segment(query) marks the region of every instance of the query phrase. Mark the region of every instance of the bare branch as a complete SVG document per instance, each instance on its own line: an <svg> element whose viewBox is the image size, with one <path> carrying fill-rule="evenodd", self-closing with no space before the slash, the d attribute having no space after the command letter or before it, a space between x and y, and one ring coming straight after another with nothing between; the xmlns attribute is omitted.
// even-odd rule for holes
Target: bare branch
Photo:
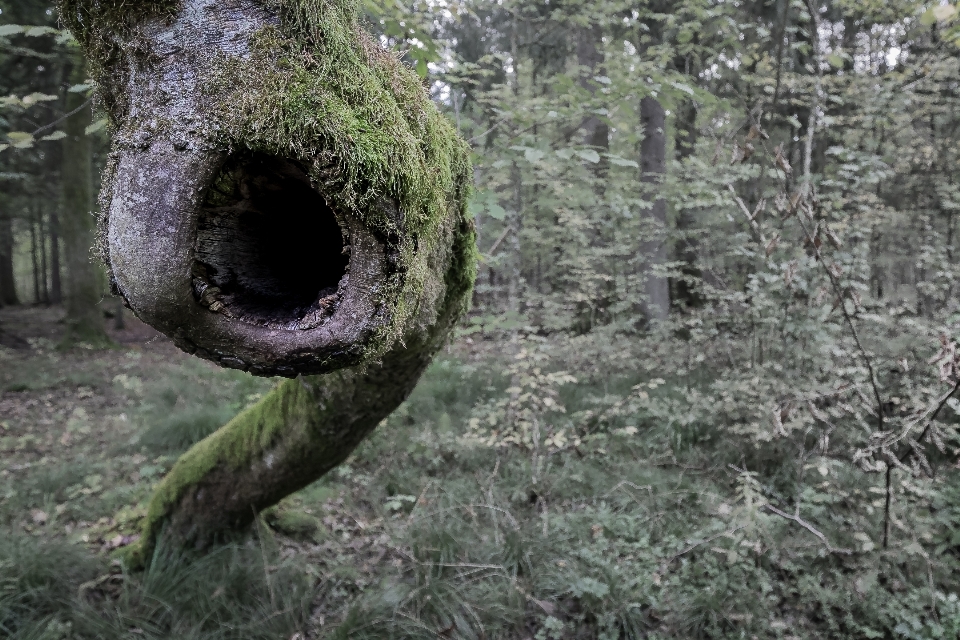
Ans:
<svg viewBox="0 0 960 640"><path fill-rule="evenodd" d="M845 555L849 555L853 554L853 550L833 547L825 535L810 524L795 514L791 515L767 503L761 506L771 512L783 518L794 522L802 527L820 539L830 553Z"/></svg>

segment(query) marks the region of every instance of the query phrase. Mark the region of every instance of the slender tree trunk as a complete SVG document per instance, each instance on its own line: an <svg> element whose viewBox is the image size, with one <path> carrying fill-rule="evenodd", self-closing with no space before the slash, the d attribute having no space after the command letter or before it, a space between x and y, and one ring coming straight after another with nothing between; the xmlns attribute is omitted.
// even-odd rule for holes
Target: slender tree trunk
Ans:
<svg viewBox="0 0 960 640"><path fill-rule="evenodd" d="M56 206L50 210L49 224L50 232L50 267L51 271L50 286L50 302L53 304L61 304L63 300L62 290L59 223L59 219Z"/></svg>
<svg viewBox="0 0 960 640"><path fill-rule="evenodd" d="M518 163L514 161L512 173L513 201L513 210L507 217L508 224L511 228L509 239L509 246L511 250L510 269L506 305L508 311L518 316L521 309L521 299L525 286L523 275L522 232L523 220L523 177ZM514 96L520 98L520 65L518 51L518 39L519 19L515 11L511 28L511 53L513 64L513 72L512 87Z"/></svg>
<svg viewBox="0 0 960 640"><path fill-rule="evenodd" d="M703 277L699 265L699 238L697 234L697 211L687 206L682 206L676 213L676 225L677 237L674 249L674 261L681 263L680 276L676 278L671 289L673 305L683 307L698 306L701 302L701 297L697 291L697 285ZM697 135L696 123L697 111L695 103L689 102L679 108L676 144L678 160L682 161L692 156L695 150Z"/></svg>
<svg viewBox="0 0 960 640"><path fill-rule="evenodd" d="M592 103L596 100L602 85L593 78L605 74L604 64L605 58L602 46L602 29L600 25L595 24L580 30L577 45L577 61L581 69L578 85L589 94ZM579 128L583 135L582 139L585 146L595 149L602 154L609 151L609 126L605 119L594 113L590 113L582 120ZM595 189L602 195L608 170L608 160L601 155L600 161L591 165L596 180Z"/></svg>
<svg viewBox="0 0 960 640"><path fill-rule="evenodd" d="M41 297L40 274L40 267L38 257L38 251L37 228L36 215L32 214L29 220L30 226L30 243L33 283L34 297L34 303L39 304L42 302Z"/></svg>
<svg viewBox="0 0 960 640"><path fill-rule="evenodd" d="M644 280L644 299L641 306L644 315L648 322L663 320L668 317L670 300L668 279L654 271L667 263L667 249L664 238L666 225L666 200L661 196L662 182L666 168L666 120L664 108L656 98L649 96L642 99L640 113L644 136L641 146L641 177L646 197L653 197L652 207L646 212L649 222L647 236L640 244L640 252L645 267Z"/></svg>
<svg viewBox="0 0 960 640"><path fill-rule="evenodd" d="M598 108L597 100L603 85L594 79L605 74L602 27L598 23L579 29L576 48L577 62L580 69L578 84L589 97L586 105L589 111L581 121L579 128L583 145L596 151L601 156L597 163L583 162L591 178L593 190L597 197L597 206L591 207L594 220L589 229L587 250L592 262L592 271L597 274L604 274L609 266L599 249L606 243L603 236L605 208L601 201L604 196L609 169L609 162L605 155L609 150L609 126L605 119L592 112ZM615 279L590 278L580 284L586 291L576 313L576 331L583 333L588 332L597 324L609 319L607 311L615 297Z"/></svg>
<svg viewBox="0 0 960 640"><path fill-rule="evenodd" d="M67 332L64 338L64 346L79 343L106 345L110 342L105 331L103 316L99 306L102 295L101 273L92 260L96 224L94 213L91 141L84 131L92 122L92 112L90 107L81 108L86 99L81 93L68 93L65 108L68 113L80 109L64 122L63 159L62 167L63 203L61 229L66 276L66 312ZM87 78L83 59L78 56L71 75L71 83L81 83Z"/></svg>
<svg viewBox="0 0 960 640"><path fill-rule="evenodd" d="M15 305L19 304L15 283L13 265L13 238L12 221L8 211L0 213L0 305Z"/></svg>
<svg viewBox="0 0 960 640"><path fill-rule="evenodd" d="M45 304L50 304L50 293L48 273L47 236L48 227L44 224L45 219L42 205L37 207L37 214L38 236L40 255L40 275L42 302Z"/></svg>

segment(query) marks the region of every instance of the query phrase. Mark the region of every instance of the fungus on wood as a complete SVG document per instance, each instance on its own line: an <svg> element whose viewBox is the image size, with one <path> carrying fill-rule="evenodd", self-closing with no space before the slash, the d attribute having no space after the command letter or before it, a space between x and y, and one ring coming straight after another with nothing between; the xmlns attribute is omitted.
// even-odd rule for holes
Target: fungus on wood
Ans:
<svg viewBox="0 0 960 640"><path fill-rule="evenodd" d="M335 467L406 396L467 307L476 269L474 233L465 208L471 174L467 147L429 99L419 78L362 31L353 0L61 0L61 14L92 61L102 103L113 124L113 147L100 195L100 249L114 288L134 312L191 354L258 375L287 377L269 395L183 455L153 495L144 526L139 558L146 562L161 535L177 544L204 547L226 532L247 525L257 513Z"/></svg>

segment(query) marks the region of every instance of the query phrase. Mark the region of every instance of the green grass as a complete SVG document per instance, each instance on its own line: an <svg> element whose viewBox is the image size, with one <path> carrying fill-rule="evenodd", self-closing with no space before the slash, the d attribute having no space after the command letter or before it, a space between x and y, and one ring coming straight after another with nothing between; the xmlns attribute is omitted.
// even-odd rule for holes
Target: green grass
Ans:
<svg viewBox="0 0 960 640"><path fill-rule="evenodd" d="M75 440L62 451L51 449L42 461L0 479L0 638L292 638L451 638L520 640L783 638L950 638L960 631L957 585L960 518L957 471L945 469L933 485L933 502L904 490L895 496L899 521L889 550L880 549L881 516L865 477L844 460L813 461L828 470L829 485L807 483L801 516L848 555L833 554L806 528L757 507L755 493L800 486L776 467L788 455L771 448L744 452L736 440L718 441L718 427L636 414L598 428L577 447L542 454L481 446L461 438L474 407L503 392L509 383L499 362L469 363L445 356L432 366L410 399L337 470L263 514L262 523L237 541L204 554L180 555L161 549L146 573L126 574L103 549L112 537L132 532L152 486L183 449L262 393L271 383L189 361L148 371L128 366L114 384L127 393L129 421L86 421L106 447ZM564 391L570 417L595 405L595 397L627 391L637 380L614 380ZM732 461L770 469L755 477L743 475L727 466ZM681 392L667 384L658 390L664 397ZM616 430L629 422L640 427L634 434ZM47 514L45 523L32 522L35 509Z"/></svg>
<svg viewBox="0 0 960 640"><path fill-rule="evenodd" d="M169 371L158 383L144 387L141 394L139 413L144 427L132 446L152 455L181 453L219 428L269 387L271 382L231 370L213 370L208 366L193 362Z"/></svg>
<svg viewBox="0 0 960 640"><path fill-rule="evenodd" d="M247 639L288 638L305 625L313 595L311 581L301 566L278 557L276 545L269 540L242 546L224 546L200 558L159 551L150 570L134 577L73 545L40 540L27 536L5 536L0 545L0 636L20 640L31 638L126 638Z"/></svg>

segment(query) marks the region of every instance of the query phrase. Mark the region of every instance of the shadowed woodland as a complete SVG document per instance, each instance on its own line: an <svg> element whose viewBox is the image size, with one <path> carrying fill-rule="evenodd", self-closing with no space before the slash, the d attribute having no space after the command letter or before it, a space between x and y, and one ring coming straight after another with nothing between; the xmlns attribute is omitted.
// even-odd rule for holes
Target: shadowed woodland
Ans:
<svg viewBox="0 0 960 640"><path fill-rule="evenodd" d="M151 505L179 458L282 391L318 377L272 378L320 371L327 361L294 360L262 368L169 338L125 307L97 230L118 138L128 134L81 33L80 1L0 0L0 256L0 638L57 640L107 638L452 638L520 640L629 639L943 639L960 637L960 262L956 217L960 210L960 6L951 2L812 0L674 1L256 0L270 10L349 16L400 64L469 147L472 179L462 238L476 232L477 270L470 309L442 345L409 397L324 477L260 508L210 546L159 536ZM317 166L253 149L225 158L203 195L196 225L191 303L223 323L245 323L265 332L310 331L333 321L362 244L343 230L335 160ZM372 233L385 247L384 274L414 264L402 241ZM348 142L317 139L344 154L381 132L359 124ZM360 175L352 185L378 195L380 175ZM291 125L294 137L318 117L309 111ZM440 148L425 134L404 148ZM273 25L253 38L272 43Z"/></svg>

